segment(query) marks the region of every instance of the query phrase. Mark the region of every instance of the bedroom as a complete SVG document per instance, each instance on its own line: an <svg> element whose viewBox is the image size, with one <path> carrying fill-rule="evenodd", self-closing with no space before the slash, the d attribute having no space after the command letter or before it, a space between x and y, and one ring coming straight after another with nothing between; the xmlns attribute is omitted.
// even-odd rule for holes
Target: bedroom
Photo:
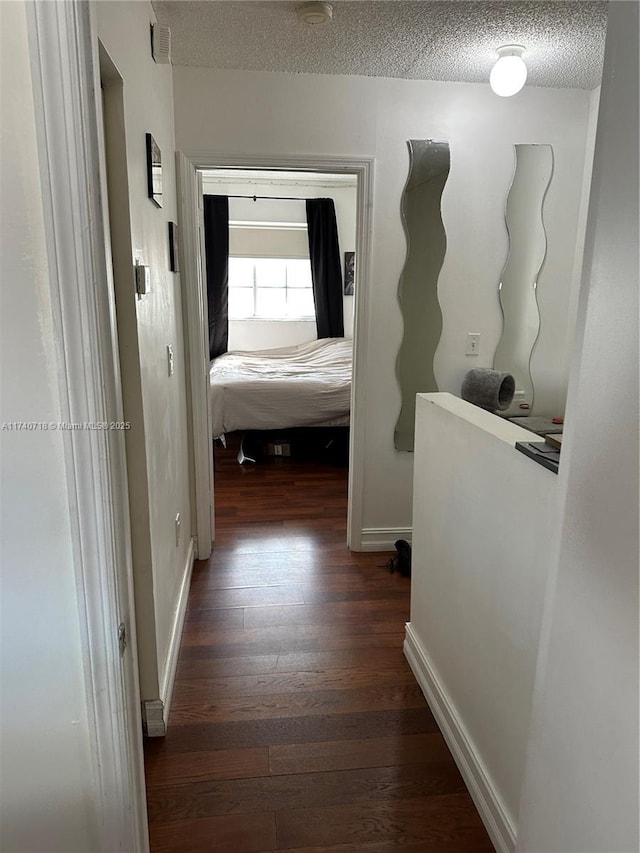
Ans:
<svg viewBox="0 0 640 853"><path fill-rule="evenodd" d="M213 262L206 265L210 327L212 435L222 443L227 432L248 431L258 449L274 438L264 431L322 426L336 434L345 433L350 409L354 287L347 294L343 285L347 260L355 251L357 206L356 177L347 174L219 169L202 171L205 256ZM320 262L331 270L331 281L320 286L331 289L335 295L315 294L317 280L325 274L324 268L312 270L305 199L326 198L328 223L315 239L314 250ZM284 444L285 455L292 451L285 432L275 437ZM228 258L217 258L217 248L228 244ZM317 323L316 303L328 314ZM325 251L327 234L332 241ZM241 452L238 459L250 459ZM349 443L341 435L340 444ZM304 430L297 435L302 441Z"/></svg>

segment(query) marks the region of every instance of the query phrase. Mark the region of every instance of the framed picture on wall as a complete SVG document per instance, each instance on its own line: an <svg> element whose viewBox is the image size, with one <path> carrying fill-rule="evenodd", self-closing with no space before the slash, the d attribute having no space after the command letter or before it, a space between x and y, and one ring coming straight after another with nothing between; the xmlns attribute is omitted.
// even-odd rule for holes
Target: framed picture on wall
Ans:
<svg viewBox="0 0 640 853"><path fill-rule="evenodd" d="M175 273L179 272L178 244L177 235L177 223L169 221L168 226L169 252L169 260L170 270Z"/></svg>
<svg viewBox="0 0 640 853"><path fill-rule="evenodd" d="M355 279L355 252L344 252L345 259L344 274L344 295L354 295Z"/></svg>
<svg viewBox="0 0 640 853"><path fill-rule="evenodd" d="M162 174L161 151L152 134L146 133L147 170L148 196L158 207L162 207Z"/></svg>

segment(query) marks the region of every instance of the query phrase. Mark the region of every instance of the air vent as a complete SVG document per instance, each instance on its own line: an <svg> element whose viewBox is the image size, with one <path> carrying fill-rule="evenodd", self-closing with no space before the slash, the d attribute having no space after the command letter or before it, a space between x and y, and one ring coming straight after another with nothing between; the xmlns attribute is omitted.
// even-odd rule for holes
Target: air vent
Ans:
<svg viewBox="0 0 640 853"><path fill-rule="evenodd" d="M169 27L155 23L152 27L152 55L156 63L165 64L170 63L171 57L171 31Z"/></svg>

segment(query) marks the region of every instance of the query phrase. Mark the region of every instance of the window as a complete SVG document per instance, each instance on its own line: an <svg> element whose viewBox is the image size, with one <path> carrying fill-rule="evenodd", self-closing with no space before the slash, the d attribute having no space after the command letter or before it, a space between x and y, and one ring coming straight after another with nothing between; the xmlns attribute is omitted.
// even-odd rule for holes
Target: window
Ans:
<svg viewBox="0 0 640 853"><path fill-rule="evenodd" d="M229 318L233 320L246 319L289 320L315 319L315 310L313 296L310 263L309 259L253 258L229 257Z"/></svg>

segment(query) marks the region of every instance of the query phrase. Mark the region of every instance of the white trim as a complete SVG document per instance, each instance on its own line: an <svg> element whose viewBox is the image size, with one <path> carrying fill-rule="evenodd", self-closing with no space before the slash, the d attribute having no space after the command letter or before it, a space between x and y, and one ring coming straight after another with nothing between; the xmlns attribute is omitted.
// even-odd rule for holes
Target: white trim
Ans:
<svg viewBox="0 0 640 853"><path fill-rule="evenodd" d="M516 845L516 829L490 775L477 751L470 735L440 680L411 624L407 622L405 630L404 654L423 692L467 786L493 844L499 853L514 853Z"/></svg>
<svg viewBox="0 0 640 853"><path fill-rule="evenodd" d="M27 3L44 214L49 262L51 298L60 368L59 389L62 420L70 422L105 422L123 419L112 294L108 282L100 188L99 141L96 98L97 42L89 3L76 0L66 3ZM64 431L63 435L79 605L78 615L82 633L89 732L93 756L94 790L86 794L95 805L99 835L96 848L101 851L147 851L148 847L134 618L133 614L124 433L114 431ZM118 646L118 626L122 616L130 643L122 660ZM118 565L125 565L126 585L119 584Z"/></svg>
<svg viewBox="0 0 640 853"><path fill-rule="evenodd" d="M315 173L350 174L356 176L358 193L356 246L357 266L357 285L355 289L353 373L351 408L350 454L348 494L347 545L354 550L362 550L362 521L364 506L365 393L364 370L367 360L367 332L369 317L369 281L371 261L371 242L374 172L374 158L314 156L278 156L262 155L240 156L236 153L229 153L194 150L178 152L179 163L184 159L190 163L192 169L233 168L280 170ZM182 222L182 230L192 229L195 216L195 204L191 203L191 211L185 211L186 215ZM193 245L192 234L184 237ZM180 201L186 205L189 200L185 198Z"/></svg>
<svg viewBox="0 0 640 853"><path fill-rule="evenodd" d="M316 326L316 321L315 317L311 318L294 318L294 319L251 317L244 317L246 318L230 319L230 323L253 324L251 323L262 324L266 323L273 324L306 324Z"/></svg>
<svg viewBox="0 0 640 853"><path fill-rule="evenodd" d="M372 552L379 551L393 551L395 548L395 542L399 539L403 539L409 542L412 540L412 528L363 528L360 533L360 546L359 550Z"/></svg>
<svg viewBox="0 0 640 853"><path fill-rule="evenodd" d="M347 527L347 546L358 551L362 546L361 534L364 511L365 430L366 422L365 368L367 363L367 351L371 290L369 286L372 248L371 243L373 202L374 159L355 161L358 166L356 241L356 283L354 299L354 319L353 332L354 340L351 409Z"/></svg>
<svg viewBox="0 0 640 853"><path fill-rule="evenodd" d="M178 602L172 626L168 650L160 687L160 698L153 700L145 700L142 704L142 715L144 732L147 737L162 737L166 735L168 727L173 692L188 599L193 566L197 545L194 537L190 541L178 598Z"/></svg>
<svg viewBox="0 0 640 853"><path fill-rule="evenodd" d="M168 727L169 716L182 635L184 624L195 554L195 541L191 539L188 550L174 621L172 627L168 651L161 683L160 696L164 710L164 724Z"/></svg>
<svg viewBox="0 0 640 853"><path fill-rule="evenodd" d="M269 221L247 220L229 220L229 228L239 230L257 230L278 231L282 230L287 231L296 231L307 232L307 224L303 222Z"/></svg>
<svg viewBox="0 0 640 853"><path fill-rule="evenodd" d="M187 376L189 400L189 426L191 437L192 496L194 500L195 534L198 543L197 556L200 560L209 559L214 532L213 523L213 448L209 406L209 369L208 326L204 311L206 302L201 261L201 239L198 209L199 183L195 167L182 153L176 152L176 168L179 211L179 239L183 303L185 352L188 364Z"/></svg>
<svg viewBox="0 0 640 853"><path fill-rule="evenodd" d="M275 179L269 174L260 176L256 169L250 168L245 171L238 169L232 173L227 169L213 170L207 170L203 175L204 184L213 187L218 187L226 185L235 186L239 184L262 186L305 187L313 186L314 188L342 188L355 187L357 182L354 177L347 175L337 175L333 176L324 172L320 174L308 173L304 180L300 180L297 171L287 172L283 170L279 179Z"/></svg>

